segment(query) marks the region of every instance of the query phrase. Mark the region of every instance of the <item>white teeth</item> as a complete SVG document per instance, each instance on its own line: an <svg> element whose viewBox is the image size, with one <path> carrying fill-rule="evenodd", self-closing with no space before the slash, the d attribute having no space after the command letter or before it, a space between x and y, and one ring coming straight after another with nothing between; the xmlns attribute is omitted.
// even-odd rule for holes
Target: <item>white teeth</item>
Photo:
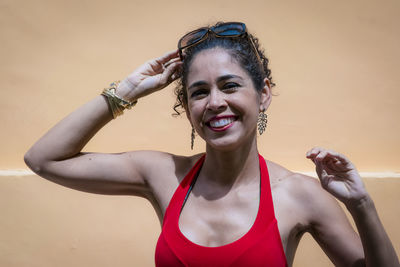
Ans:
<svg viewBox="0 0 400 267"><path fill-rule="evenodd" d="M213 127L217 128L218 127L223 127L233 122L234 120L234 118L230 117L232 118L223 118L218 120L214 120L210 121L210 126Z"/></svg>

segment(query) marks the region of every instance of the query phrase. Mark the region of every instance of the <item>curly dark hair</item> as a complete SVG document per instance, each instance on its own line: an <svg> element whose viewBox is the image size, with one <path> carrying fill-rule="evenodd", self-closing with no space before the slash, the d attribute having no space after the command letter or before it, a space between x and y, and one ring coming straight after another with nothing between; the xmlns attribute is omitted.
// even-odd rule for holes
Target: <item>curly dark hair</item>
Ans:
<svg viewBox="0 0 400 267"><path fill-rule="evenodd" d="M226 50L247 72L251 78L256 90L259 91L264 87L264 78L268 78L272 88L276 84L272 82L271 71L268 66L270 60L264 55L264 50L260 48L258 38L247 32L245 36L239 37L217 37L210 33L205 40L194 46L185 49L185 55L182 67L181 75L175 88L176 102L173 108L177 114L174 115L180 115L183 107L187 104L187 78L191 64L196 54L197 54L201 51L218 47ZM260 63L255 50L256 48L257 52L261 61ZM218 22L215 26L222 24L224 22ZM253 46L252 41L254 43L255 49Z"/></svg>

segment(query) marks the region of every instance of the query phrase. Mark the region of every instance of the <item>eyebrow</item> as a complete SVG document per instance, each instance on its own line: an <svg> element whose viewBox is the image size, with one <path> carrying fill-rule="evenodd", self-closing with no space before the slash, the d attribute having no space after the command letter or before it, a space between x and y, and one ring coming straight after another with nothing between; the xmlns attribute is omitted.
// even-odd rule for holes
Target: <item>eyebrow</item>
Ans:
<svg viewBox="0 0 400 267"><path fill-rule="evenodd" d="M217 82L220 82L226 80L237 78L242 80L244 79L240 76L232 74L226 74L228 75L224 75L217 78Z"/></svg>
<svg viewBox="0 0 400 267"><path fill-rule="evenodd" d="M222 81L231 79L236 78L243 80L244 79L240 76L232 74L226 74L228 75L224 75L217 78L217 83L221 82ZM196 82L195 82L191 85L188 87L188 91L189 90L195 87L205 85L208 83L205 81L198 81Z"/></svg>
<svg viewBox="0 0 400 267"><path fill-rule="evenodd" d="M191 85L188 87L188 91L193 88L196 87L208 84L204 81L198 81L196 82L195 82Z"/></svg>

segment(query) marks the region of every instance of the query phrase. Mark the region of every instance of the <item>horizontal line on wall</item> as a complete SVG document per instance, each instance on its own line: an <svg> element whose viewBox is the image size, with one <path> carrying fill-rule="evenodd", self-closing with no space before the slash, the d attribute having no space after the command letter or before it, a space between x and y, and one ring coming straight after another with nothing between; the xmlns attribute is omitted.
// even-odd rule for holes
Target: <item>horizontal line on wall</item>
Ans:
<svg viewBox="0 0 400 267"><path fill-rule="evenodd" d="M361 177L366 178L400 178L400 173L387 171L388 172L360 172ZM36 175L31 170L23 169L10 169L8 170L0 170L0 176L25 176ZM317 177L317 174L314 172L297 172L299 173L313 177Z"/></svg>
<svg viewBox="0 0 400 267"><path fill-rule="evenodd" d="M363 178L400 178L400 173L395 172L391 172L387 171L389 172L360 172L360 176ZM317 178L317 175L315 171L313 172L297 172L299 173L313 177Z"/></svg>
<svg viewBox="0 0 400 267"><path fill-rule="evenodd" d="M10 169L6 170L0 170L0 176L24 176L35 175L35 173L30 170L22 169Z"/></svg>

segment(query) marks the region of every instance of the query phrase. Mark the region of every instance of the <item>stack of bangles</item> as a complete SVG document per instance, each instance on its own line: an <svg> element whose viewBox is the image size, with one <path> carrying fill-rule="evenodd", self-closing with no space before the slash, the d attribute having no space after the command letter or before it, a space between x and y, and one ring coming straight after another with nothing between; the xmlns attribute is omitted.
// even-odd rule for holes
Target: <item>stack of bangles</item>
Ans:
<svg viewBox="0 0 400 267"><path fill-rule="evenodd" d="M114 119L118 116L122 115L125 108L126 109L130 109L137 104L137 100L130 102L116 95L116 90L118 86L120 83L120 81L116 81L112 83L111 82L110 86L104 89L101 95L105 96L107 99Z"/></svg>

